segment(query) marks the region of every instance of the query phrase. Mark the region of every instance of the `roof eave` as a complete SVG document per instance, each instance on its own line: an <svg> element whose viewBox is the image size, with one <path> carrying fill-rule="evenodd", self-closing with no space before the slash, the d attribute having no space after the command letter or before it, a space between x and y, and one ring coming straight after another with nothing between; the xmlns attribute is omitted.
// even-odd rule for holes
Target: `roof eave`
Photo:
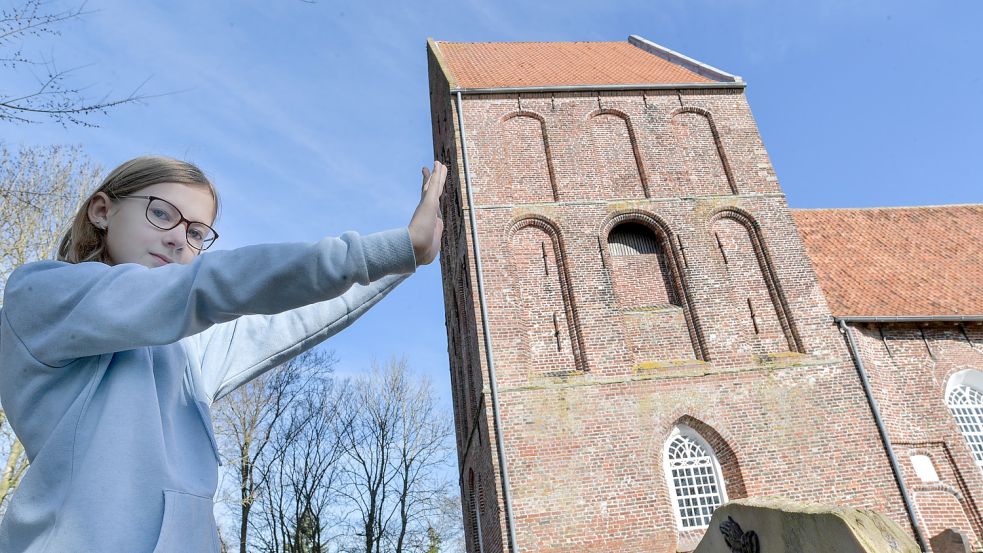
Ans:
<svg viewBox="0 0 983 553"><path fill-rule="evenodd" d="M699 89L745 89L747 84L742 81L736 82L686 83L649 83L605 85L560 85L515 87L511 86L499 87L477 87L473 88L461 87L452 87L450 92L455 93L459 92L463 94L504 94L527 93L562 92L607 91L646 90L676 90Z"/></svg>

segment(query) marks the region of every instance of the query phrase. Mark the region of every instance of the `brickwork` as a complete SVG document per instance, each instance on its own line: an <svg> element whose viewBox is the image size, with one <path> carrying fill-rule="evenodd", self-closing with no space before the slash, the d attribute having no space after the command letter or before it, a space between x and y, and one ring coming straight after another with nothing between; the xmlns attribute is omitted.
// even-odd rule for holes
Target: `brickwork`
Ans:
<svg viewBox="0 0 983 553"><path fill-rule="evenodd" d="M685 173L684 185L695 195L727 194L733 193L731 178L725 167L718 135L711 123L709 113L694 108L679 110L672 118L672 128L677 147L677 157L684 161Z"/></svg>
<svg viewBox="0 0 983 553"><path fill-rule="evenodd" d="M471 229L464 208L464 183L460 134L445 72L441 68L432 54L429 58L429 75L434 143L434 156L449 167L442 204L445 231L442 239L440 259L443 283L452 391L462 503L462 520L469 521L475 516L475 524L464 524L469 553L477 551L477 524L482 528L482 552L507 552L506 522L501 510L502 502L498 487L500 470L495 454L495 434L489 432L490 418L484 376L488 369L480 360L479 341L482 331L475 292L477 288L475 261L469 253L467 237ZM470 478L471 473L481 485L477 501L478 513L471 511L468 499L474 492Z"/></svg>
<svg viewBox="0 0 983 553"><path fill-rule="evenodd" d="M980 515L980 503L983 499L983 473L977 465L966 440L961 434L946 404L945 395L947 385L955 373L967 370L983 371L983 324L927 324L853 325L851 330L857 343L884 421L893 442L906 483L911 491L924 533L929 539L947 528L959 529L970 540L975 550L983 548L983 520ZM914 455L928 455L939 478L938 482L923 482L916 474L910 459Z"/></svg>
<svg viewBox="0 0 983 553"><path fill-rule="evenodd" d="M694 429L715 451L729 499L776 494L794 500L878 510L911 532L901 496L847 347L835 324L740 88L464 95L462 104L488 321L519 550L526 552L672 552L694 546L702 531L679 531L665 471L664 448L675 425ZM435 155L451 167L442 208L446 227L441 258L463 498L484 495L478 506L483 553L508 552L508 539L491 405L489 376L463 162L462 139L447 71L431 45L430 74ZM855 329L876 371L872 378L894 406L886 419L905 452L926 450L957 495L938 487L916 488L920 514L929 528L958 527L974 537L981 535L972 491L983 485L965 443L941 438L937 428L954 426L941 404L910 405L910 385L923 386L926 377L886 370L867 329ZM658 251L634 256L614 255L611 234L620 227L651 231ZM927 363L904 328L895 331L899 355L911 355L913 374ZM928 329L928 341L940 350L966 347L940 329ZM477 553L477 529L466 525L470 553ZM468 476L472 470L482 485L476 492ZM924 435L910 430L912 423L933 431Z"/></svg>

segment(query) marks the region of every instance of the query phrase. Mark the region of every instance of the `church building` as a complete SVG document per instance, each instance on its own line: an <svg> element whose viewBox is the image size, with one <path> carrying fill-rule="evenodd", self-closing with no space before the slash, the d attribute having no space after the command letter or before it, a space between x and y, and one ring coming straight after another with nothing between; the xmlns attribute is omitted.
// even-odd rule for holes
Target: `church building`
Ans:
<svg viewBox="0 0 983 553"><path fill-rule="evenodd" d="M929 552L933 537L954 529L978 550L983 542L983 358L983 205L899 208L790 210L749 109L743 79L634 35L624 42L522 43L427 42L434 155L449 167L442 207L445 225L441 261L462 502L468 553L623 553L691 551L702 537L715 507L736 499L768 496L879 511L894 521Z"/></svg>

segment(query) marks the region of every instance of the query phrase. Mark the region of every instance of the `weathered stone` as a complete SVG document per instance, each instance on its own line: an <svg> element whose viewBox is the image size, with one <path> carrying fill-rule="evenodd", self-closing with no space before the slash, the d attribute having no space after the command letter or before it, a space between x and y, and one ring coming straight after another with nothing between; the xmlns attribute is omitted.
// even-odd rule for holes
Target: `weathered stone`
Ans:
<svg viewBox="0 0 983 553"><path fill-rule="evenodd" d="M969 541L965 534L956 529L948 528L930 539L930 543L933 553L970 553L970 548Z"/></svg>
<svg viewBox="0 0 983 553"><path fill-rule="evenodd" d="M919 553L919 547L900 526L878 512L816 504L798 503L779 498L756 498L733 501L715 511L706 533L694 553Z"/></svg>

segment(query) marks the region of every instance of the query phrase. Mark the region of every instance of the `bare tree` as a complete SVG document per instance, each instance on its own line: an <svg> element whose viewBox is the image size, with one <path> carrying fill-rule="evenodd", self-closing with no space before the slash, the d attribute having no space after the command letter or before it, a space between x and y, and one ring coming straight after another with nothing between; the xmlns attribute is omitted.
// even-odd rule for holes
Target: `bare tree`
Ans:
<svg viewBox="0 0 983 553"><path fill-rule="evenodd" d="M270 553L326 553L338 536L339 518L336 507L339 502L338 492L339 460L344 451L339 442L341 434L347 423L344 412L340 408L347 393L347 382L324 381L317 386L308 388L303 398L291 412L290 432L281 433L262 468L268 475L260 509L264 516L256 525L258 550Z"/></svg>
<svg viewBox="0 0 983 553"><path fill-rule="evenodd" d="M59 36L61 25L86 15L84 4L64 10L52 9L44 0L21 0L11 7L0 9L0 67L3 71L5 84L0 89L0 121L16 123L35 123L44 118L63 124L69 123L87 126L94 126L83 118L94 113L106 113L110 108L148 98L144 95L138 95L139 87L128 95L120 97L107 96L94 100L85 97L80 87L70 84L69 79L78 68L60 69L54 61L25 50L25 45L46 37Z"/></svg>
<svg viewBox="0 0 983 553"><path fill-rule="evenodd" d="M22 147L15 152L0 144L0 289L9 275L17 267L28 262L55 257L58 244L79 205L98 184L100 169L86 158L79 147L50 146L46 147Z"/></svg>
<svg viewBox="0 0 983 553"><path fill-rule="evenodd" d="M428 521L427 541L426 553L465 553L464 530L462 515L461 499L459 495L449 493L436 498L437 511Z"/></svg>
<svg viewBox="0 0 983 553"><path fill-rule="evenodd" d="M0 144L0 290L4 287L8 277L15 268L28 262L54 258L59 241L70 224L73 213L98 183L100 170L86 158L78 147L22 147L15 153ZM18 484L28 465L23 447L14 435L0 409L0 459L5 459L0 479L0 514L4 511L10 495Z"/></svg>
<svg viewBox="0 0 983 553"><path fill-rule="evenodd" d="M439 469L447 463L450 450L449 439L451 432L449 417L438 411L434 394L428 380L412 378L405 359L392 359L384 366L373 365L369 374L355 379L347 405L350 421L344 433L343 494L353 506L350 521L360 545L349 544L349 550L369 553L426 551L429 541L427 532L432 526L429 522L439 511L439 500L447 494L448 484Z"/></svg>
<svg viewBox="0 0 983 553"><path fill-rule="evenodd" d="M272 478L276 480L284 462L289 462L290 445L299 440L303 440L310 424L318 422L317 406L312 406L320 393L329 387L328 378L336 362L334 355L311 350L236 389L216 404L215 419L217 430L222 439L223 455L236 478L237 486L235 498L225 498L239 510L238 551L246 553L249 540L250 516L261 493L269 488L268 480Z"/></svg>
<svg viewBox="0 0 983 553"><path fill-rule="evenodd" d="M217 407L216 422L237 486L230 501L239 508L239 553L249 550L265 553L325 553L329 551L384 553L454 551L460 524L460 503L449 495L445 469L450 452L450 419L438 410L435 396L427 380L412 377L404 359L392 360L384 366L374 365L366 374L340 381L328 377L335 358L306 354L244 386L223 399Z"/></svg>

